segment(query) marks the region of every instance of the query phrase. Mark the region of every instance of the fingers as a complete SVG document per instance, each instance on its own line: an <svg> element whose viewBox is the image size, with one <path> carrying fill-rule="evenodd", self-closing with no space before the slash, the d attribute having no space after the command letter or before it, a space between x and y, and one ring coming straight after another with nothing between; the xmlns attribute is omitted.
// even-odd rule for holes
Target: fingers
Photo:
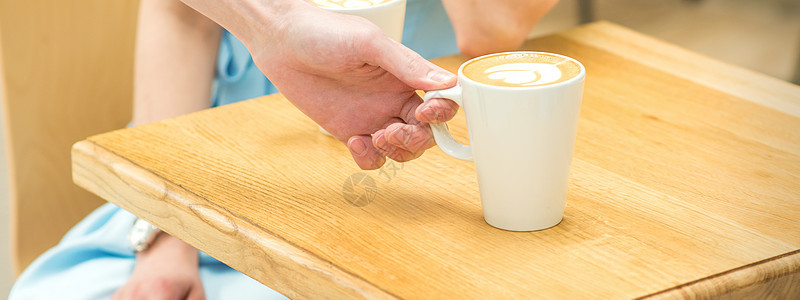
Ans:
<svg viewBox="0 0 800 300"><path fill-rule="evenodd" d="M365 135L353 136L348 140L347 145L355 161L361 169L367 170L378 169L385 163L385 157L388 157L398 162L405 162L418 158L423 154L425 150L435 145L430 128L425 124L412 125L401 123L393 123L386 128L375 132L372 137Z"/></svg>
<svg viewBox="0 0 800 300"><path fill-rule="evenodd" d="M448 121L454 117L458 110L458 105L453 101L448 99L434 98L424 102L416 108L415 115L416 119L423 122L436 124Z"/></svg>
<svg viewBox="0 0 800 300"><path fill-rule="evenodd" d="M383 154L375 148L372 142L372 138L368 135L351 136L347 142L347 146L354 160L361 169L367 170L378 169L384 164L385 158Z"/></svg>
<svg viewBox="0 0 800 300"><path fill-rule="evenodd" d="M399 162L406 162L418 158L423 154L425 150L435 145L430 128L424 123L413 125L398 123L389 125L385 130L380 130L373 135L373 143L383 154L392 159Z"/></svg>
<svg viewBox="0 0 800 300"><path fill-rule="evenodd" d="M411 160L416 157L414 154L401 148L389 143L386 134L386 130L382 129L375 133L373 137L372 141L375 147L381 151L381 153L394 160L399 162L403 162Z"/></svg>
<svg viewBox="0 0 800 300"><path fill-rule="evenodd" d="M386 70L411 87L420 90L432 90L449 88L455 85L457 76L428 61L412 50L384 36L380 38L375 38L368 42L366 47L361 48L362 54L366 60L375 64Z"/></svg>
<svg viewBox="0 0 800 300"><path fill-rule="evenodd" d="M412 155L411 159L417 158L427 149L435 145L432 133L429 127L423 124L416 125L402 124L399 123L390 125L386 130L385 136L388 143L406 151Z"/></svg>
<svg viewBox="0 0 800 300"><path fill-rule="evenodd" d="M457 110L457 106L453 101L442 99L435 99L427 109L419 109L427 103L424 103L415 93L415 97L406 102L399 114L402 119L395 122L387 123L386 128L373 133L372 144L385 156L399 162L405 162L418 158L423 154L425 150L431 147L435 144L430 127L425 123L421 123L417 116L417 111L421 111L425 114L430 116L427 119L435 120L440 118L443 122L452 118Z"/></svg>
<svg viewBox="0 0 800 300"><path fill-rule="evenodd" d="M443 122L452 118L457 110L457 105L448 100L438 99L431 102L431 104L419 107L422 101L417 96L416 101L407 101L398 117L402 118L404 122L411 124L398 123L390 124L386 128L372 134L371 138L365 135L351 137L348 141L348 146L355 161L363 169L376 169L383 165L386 156L398 162L405 162L419 157L427 149L435 145L429 126L425 123L419 123L418 119L428 122ZM410 87L419 90L436 90L449 88L455 86L457 80L455 75L428 61L415 52L383 35L379 37L372 37L363 43L363 47L357 48L364 61L382 68Z"/></svg>

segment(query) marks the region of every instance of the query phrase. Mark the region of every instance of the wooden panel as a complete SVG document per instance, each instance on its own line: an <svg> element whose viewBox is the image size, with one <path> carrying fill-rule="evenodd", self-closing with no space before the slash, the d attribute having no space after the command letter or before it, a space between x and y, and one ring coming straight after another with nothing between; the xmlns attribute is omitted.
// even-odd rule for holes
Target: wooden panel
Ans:
<svg viewBox="0 0 800 300"><path fill-rule="evenodd" d="M74 147L73 172L77 183L149 221L284 294L300 297L496 298L630 298L661 295L709 297L760 293L759 286L787 296L797 292L790 286L800 267L800 131L800 119L783 111L800 102L800 87L746 72L707 83L717 69L696 69L697 77L675 74L674 59L636 61L637 51L670 46L603 22L528 42L525 48L563 53L584 62L587 76L564 221L554 228L536 232L509 232L496 229L483 222L473 163L453 159L434 148L413 163L391 163L376 171L358 171L344 145L319 133L316 125L278 94L92 137ZM624 34L625 40L591 41L581 30ZM450 126L457 139L466 140L464 117L460 112ZM465 57L455 56L434 61L454 71ZM729 80L751 82L755 91L737 87L728 92ZM767 106L752 97L772 98L788 105ZM694 65L693 55L683 55L686 65Z"/></svg>
<svg viewBox="0 0 800 300"><path fill-rule="evenodd" d="M118 1L88 0L51 1L39 0L14 1L2 0L0 4L0 27L2 31L2 55L5 77L5 103L12 197L12 254L16 272L20 271L42 252L56 243L67 230L104 201L72 184L70 174L69 148L74 142L92 134L123 127L129 122L131 113L133 52L136 15L139 1L131 0Z"/></svg>

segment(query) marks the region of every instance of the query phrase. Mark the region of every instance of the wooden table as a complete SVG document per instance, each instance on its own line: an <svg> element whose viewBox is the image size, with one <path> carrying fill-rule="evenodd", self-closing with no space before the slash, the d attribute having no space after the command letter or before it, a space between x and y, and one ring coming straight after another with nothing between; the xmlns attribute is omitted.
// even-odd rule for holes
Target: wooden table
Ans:
<svg viewBox="0 0 800 300"><path fill-rule="evenodd" d="M553 229L524 233L501 231L483 222L473 164L448 157L435 147L413 163L389 163L378 171L359 171L343 144L319 133L317 126L278 94L159 122L91 137L73 147L73 172L75 183L136 214L224 262L292 298L561 298L707 297L716 296L800 295L800 87L710 59L608 23L596 23L527 42L524 48L562 53L582 61L588 70L564 221ZM456 56L434 61L453 72L466 57ZM450 125L457 138L467 139L462 114Z"/></svg>

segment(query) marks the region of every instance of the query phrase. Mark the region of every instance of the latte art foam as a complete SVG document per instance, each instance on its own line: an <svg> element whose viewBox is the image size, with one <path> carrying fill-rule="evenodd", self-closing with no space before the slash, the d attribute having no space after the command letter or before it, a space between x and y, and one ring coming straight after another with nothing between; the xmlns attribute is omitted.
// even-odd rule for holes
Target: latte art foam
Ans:
<svg viewBox="0 0 800 300"><path fill-rule="evenodd" d="M579 65L568 58L544 53L535 53L518 52L493 55L480 58L465 65L462 73L469 78L481 83L498 86L520 87L541 86L566 81L579 75L581 70Z"/></svg>
<svg viewBox="0 0 800 300"><path fill-rule="evenodd" d="M528 86L552 83L558 80L562 77L562 73L555 65L539 63L510 63L492 67L484 71L488 78L495 80L499 80L512 85L517 85Z"/></svg>
<svg viewBox="0 0 800 300"><path fill-rule="evenodd" d="M381 4L392 1L393 0L313 0L313 3L320 7L338 9L357 8L373 6Z"/></svg>

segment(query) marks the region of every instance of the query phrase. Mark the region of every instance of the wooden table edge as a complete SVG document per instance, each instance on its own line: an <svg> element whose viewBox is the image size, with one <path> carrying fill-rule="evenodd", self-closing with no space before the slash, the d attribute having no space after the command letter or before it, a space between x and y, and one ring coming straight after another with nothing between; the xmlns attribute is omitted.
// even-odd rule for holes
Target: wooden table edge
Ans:
<svg viewBox="0 0 800 300"><path fill-rule="evenodd" d="M238 249L226 252L219 247L211 247L216 252L205 252L245 274L266 274L260 277L276 278L274 282L265 282L260 278L255 279L289 297L315 297L386 299L396 299L396 296L337 266L236 215L173 183L87 139L74 144L72 148L72 179L77 185L130 212L199 249L210 249L202 245L209 243L225 243L227 249ZM175 220L180 220L183 226L179 228L174 226ZM266 263L270 265L269 271L259 267Z"/></svg>
<svg viewBox="0 0 800 300"><path fill-rule="evenodd" d="M675 299L692 297L697 298L713 298L723 296L733 296L737 298L757 299L766 296L779 296L800 295L800 285L795 284L800 281L800 248L783 254L689 282L639 298L642 299Z"/></svg>

